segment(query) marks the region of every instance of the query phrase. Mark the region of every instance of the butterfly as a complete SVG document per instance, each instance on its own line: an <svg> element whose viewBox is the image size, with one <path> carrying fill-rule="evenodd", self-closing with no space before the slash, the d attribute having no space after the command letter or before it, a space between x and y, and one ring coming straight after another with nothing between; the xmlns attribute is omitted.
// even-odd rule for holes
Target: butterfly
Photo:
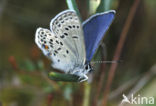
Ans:
<svg viewBox="0 0 156 106"><path fill-rule="evenodd" d="M41 49L45 56L47 56L51 61L52 59L52 67L56 69L58 69L68 74L72 74L78 76L80 82L85 81L89 78L88 77L87 74L92 71L92 66L91 68L90 62L96 52L105 33L108 29L113 20L115 15L115 11L113 10L108 11L103 13L98 13L92 16L81 24L80 20L75 11L73 10L65 10L57 15L51 20L50 25L50 30L45 28L41 28L41 27L37 28L35 36L35 42L40 49Z"/></svg>

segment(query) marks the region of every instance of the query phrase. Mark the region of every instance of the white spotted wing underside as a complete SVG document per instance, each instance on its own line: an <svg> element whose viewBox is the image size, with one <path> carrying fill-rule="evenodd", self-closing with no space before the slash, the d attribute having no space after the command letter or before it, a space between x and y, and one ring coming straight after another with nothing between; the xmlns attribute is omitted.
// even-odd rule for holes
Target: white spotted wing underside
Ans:
<svg viewBox="0 0 156 106"><path fill-rule="evenodd" d="M52 66L55 68L59 69L67 73L72 73L75 67L83 67L86 57L83 32L80 21L78 17L74 11L67 10L59 14L53 19L52 20L50 24L50 30L42 28L38 28L36 32L35 42L36 42L38 46L48 58L50 58L53 62Z"/></svg>

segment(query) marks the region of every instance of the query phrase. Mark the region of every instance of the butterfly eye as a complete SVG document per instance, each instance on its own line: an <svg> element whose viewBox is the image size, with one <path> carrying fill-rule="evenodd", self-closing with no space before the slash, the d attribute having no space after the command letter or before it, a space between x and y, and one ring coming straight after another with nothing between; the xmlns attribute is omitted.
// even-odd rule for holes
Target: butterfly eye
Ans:
<svg viewBox="0 0 156 106"><path fill-rule="evenodd" d="M88 70L88 65L86 65L85 69Z"/></svg>

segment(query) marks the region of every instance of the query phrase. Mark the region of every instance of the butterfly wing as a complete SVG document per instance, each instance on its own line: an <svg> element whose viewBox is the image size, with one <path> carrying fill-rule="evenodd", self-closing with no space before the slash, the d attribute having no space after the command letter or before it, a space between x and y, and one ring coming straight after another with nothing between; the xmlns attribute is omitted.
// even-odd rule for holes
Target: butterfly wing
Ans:
<svg viewBox="0 0 156 106"><path fill-rule="evenodd" d="M84 41L84 37L83 32L79 18L75 12L76 11L69 10L65 10L67 11L64 11L59 14L53 19L52 20L50 23L50 28L53 33L60 39L64 41L65 45L69 48L70 48L70 50L73 54L75 58L71 57L69 57L75 59L74 65L79 66L79 65L83 65L86 59L86 55Z"/></svg>
<svg viewBox="0 0 156 106"><path fill-rule="evenodd" d="M92 58L96 51L99 46L100 42L102 39L105 33L108 29L114 18L115 12L116 11L112 10L107 12L101 13L99 13L90 17L90 18L83 23L83 28L85 40L86 50L87 55L86 53L87 60L88 62L91 61Z"/></svg>
<svg viewBox="0 0 156 106"><path fill-rule="evenodd" d="M83 65L85 61L86 57L86 55L84 43L84 38L82 29L79 18L78 17L74 11L66 10L57 15L50 23L50 27L51 31L47 29L42 28L38 28L36 32L36 34L35 41L38 46L43 52L43 53L53 61L53 67L61 70L67 73L68 72L73 70L74 68L74 67ZM70 73L72 73L71 71Z"/></svg>
<svg viewBox="0 0 156 106"><path fill-rule="evenodd" d="M74 54L72 53L74 52L71 52L69 47L67 46L63 40L58 38L55 34L50 31L50 30L42 28L38 28L36 32L35 41L39 48L43 51L44 55L48 57L49 59L53 61L53 62L52 66L57 69L61 70L67 73L69 70L73 68L75 62L74 57L75 59L76 58ZM71 58L72 56L73 58Z"/></svg>

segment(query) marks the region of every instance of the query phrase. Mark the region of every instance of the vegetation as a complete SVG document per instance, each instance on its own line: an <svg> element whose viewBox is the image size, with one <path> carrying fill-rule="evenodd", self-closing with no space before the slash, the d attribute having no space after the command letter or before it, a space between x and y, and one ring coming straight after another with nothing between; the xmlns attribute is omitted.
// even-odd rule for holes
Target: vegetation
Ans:
<svg viewBox="0 0 156 106"><path fill-rule="evenodd" d="M0 106L73 106L116 106L120 104L123 94L128 95L132 94L150 97L151 96L156 98L156 80L155 76L156 70L156 35L155 37L156 32L155 28L156 22L155 20L156 16L155 12L156 2L155 0L146 1L148 0L75 0L33 0L29 1L19 0L1 0L0 3ZM89 82L77 83L74 76L68 75L61 73L51 67L51 61L47 59L36 45L34 41L35 32L38 27L42 27L49 28L49 22L56 14L66 9L74 9L78 14L82 21L83 21L93 14L113 9L117 12L115 19L105 37L99 49L94 58L94 60L112 61L112 60L119 61L118 63L110 63L94 64L95 71L93 72ZM147 105L139 105L142 106L149 106ZM128 106L134 106L133 104Z"/></svg>

